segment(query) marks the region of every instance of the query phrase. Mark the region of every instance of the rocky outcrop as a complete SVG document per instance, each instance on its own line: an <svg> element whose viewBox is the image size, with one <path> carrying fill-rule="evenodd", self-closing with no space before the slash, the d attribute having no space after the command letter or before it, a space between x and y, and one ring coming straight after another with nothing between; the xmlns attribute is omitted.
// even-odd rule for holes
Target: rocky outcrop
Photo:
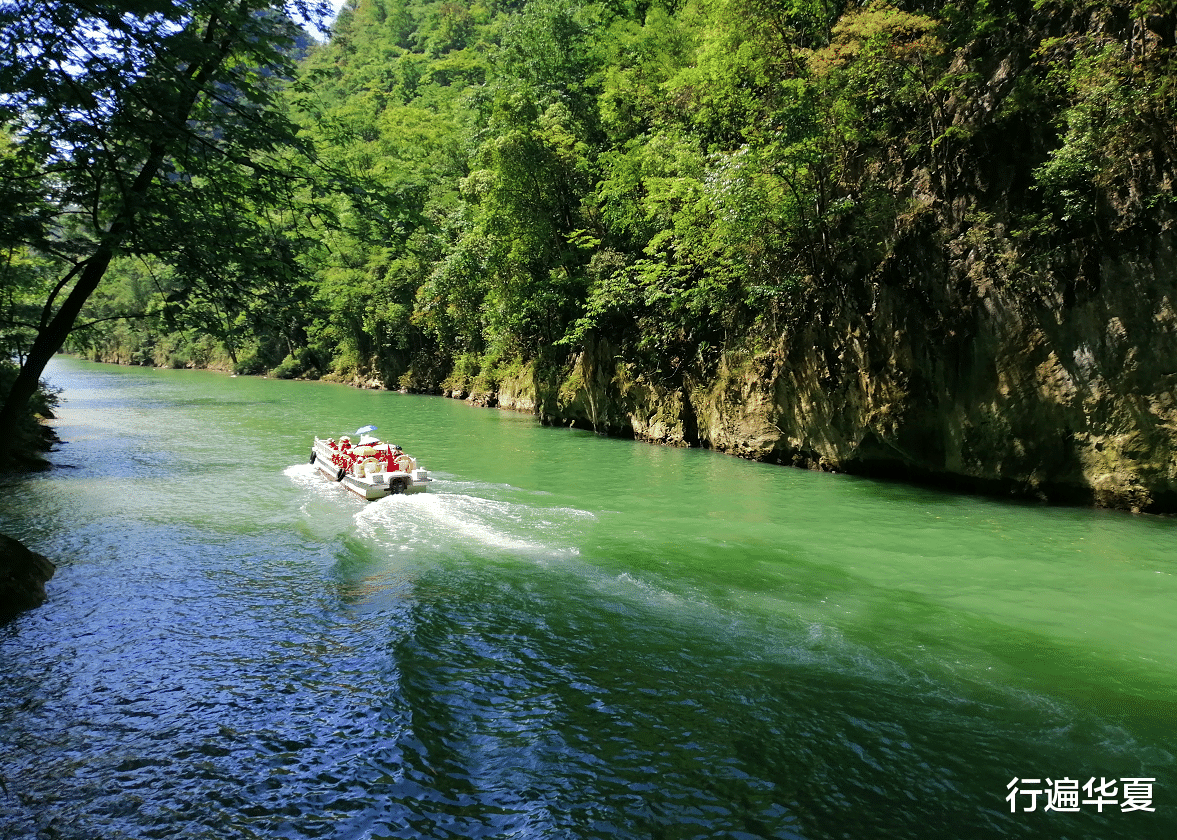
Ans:
<svg viewBox="0 0 1177 840"><path fill-rule="evenodd" d="M711 415L698 418L700 434L727 451L737 451L749 422L723 407L744 398L755 407L747 455L758 458L851 472L929 480L953 486L1134 510L1177 511L1177 268L1172 249L1162 249L1147 259L1107 261L1099 267L1099 284L1069 301L1060 294L1028 307L994 284L981 284L950 300L929 303L930 286L876 287L874 304L788 335L761 362L772 367L758 390L755 375L720 385L710 395Z"/></svg>
<svg viewBox="0 0 1177 840"><path fill-rule="evenodd" d="M0 622L7 621L22 611L41 606L47 599L44 583L52 577L56 569L55 565L45 557L30 550L17 540L0 534Z"/></svg>
<svg viewBox="0 0 1177 840"><path fill-rule="evenodd" d="M559 376L540 376L532 365L499 386L498 406L535 413L545 422L677 446L701 445L747 458L808 468L914 480L956 488L1139 511L1177 512L1177 261L1170 239L1135 257L1105 258L1079 292L1041 297L1033 304L995 281L953 283L933 274L880 272L860 291L865 295L781 332L727 347L713 371L688 373L676 384L659 383L621 360L606 342L590 343Z"/></svg>

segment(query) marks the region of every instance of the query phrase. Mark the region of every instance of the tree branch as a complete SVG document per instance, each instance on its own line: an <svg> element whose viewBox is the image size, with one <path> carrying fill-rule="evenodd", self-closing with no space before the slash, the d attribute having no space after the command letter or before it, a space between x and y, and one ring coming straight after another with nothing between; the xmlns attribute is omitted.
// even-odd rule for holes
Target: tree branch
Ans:
<svg viewBox="0 0 1177 840"><path fill-rule="evenodd" d="M145 311L137 313L128 313L104 317L92 320L72 327L69 332L76 332L101 323L118 320L134 320L148 317L153 314Z"/></svg>

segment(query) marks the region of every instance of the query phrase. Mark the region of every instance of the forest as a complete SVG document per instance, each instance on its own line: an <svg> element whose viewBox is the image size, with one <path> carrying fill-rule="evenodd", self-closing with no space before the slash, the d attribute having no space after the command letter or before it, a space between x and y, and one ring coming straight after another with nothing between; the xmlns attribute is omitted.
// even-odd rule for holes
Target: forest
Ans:
<svg viewBox="0 0 1177 840"><path fill-rule="evenodd" d="M86 114L26 128L49 83L26 66L6 69L6 86L29 95L3 99L0 172L5 230L0 245L0 345L17 369L26 362L111 225L111 183L148 178L130 233L111 243L102 272L55 343L92 360L341 381L495 403L523 377L534 383L533 409L547 420L823 469L969 477L980 485L1147 509L1177 497L1173 398L1131 416L1165 441L1142 496L1114 488L1101 498L1098 477L1123 469L1058 450L1028 452L1023 465L993 470L982 462L991 437L1033 437L999 404L1004 431L968 434L990 422L956 409L978 392L978 370L1009 392L1001 358L1031 355L1075 380L1111 345L1067 314L1098 302L1101 332L1116 317L1139 348L1173 344L1174 167L1177 160L1177 1L995 0L856 2L829 0L347 0L325 39L300 31L292 4L204 2L207 15L243 9L271 41L247 41L202 109L204 146L149 144L161 129L106 109L107 128L150 146L96 174L89 207L70 189L50 189L64 171L47 147L106 143L76 129ZM761 442L729 419L761 396L771 404L764 421L781 435ZM1126 298L1156 301L1141 334L1107 297L1119 284ZM113 3L43 4L124 11L145 22L169 3L127 0ZM585 412L575 392L597 376L617 410ZM1131 395L1172 393L1175 373L1167 368L1124 386ZM1077 402L1075 439L1117 431ZM1059 378L1050 371L1013 388L1037 394ZM676 398L669 433L650 420ZM1064 421L1028 405L1029 425Z"/></svg>

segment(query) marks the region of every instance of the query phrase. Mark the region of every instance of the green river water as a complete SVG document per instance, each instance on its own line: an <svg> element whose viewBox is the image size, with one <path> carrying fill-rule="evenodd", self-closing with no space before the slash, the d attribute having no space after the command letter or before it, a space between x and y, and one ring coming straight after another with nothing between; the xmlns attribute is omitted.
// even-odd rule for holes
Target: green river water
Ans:
<svg viewBox="0 0 1177 840"><path fill-rule="evenodd" d="M0 627L0 838L1177 838L1177 519L1014 503L740 461L708 451L671 449L540 426L532 417L436 398L198 372L116 368L61 358L46 377L64 390L53 471L3 479L0 528L58 563L47 604ZM373 422L435 477L428 493L364 503L307 465L311 437L344 434Z"/></svg>

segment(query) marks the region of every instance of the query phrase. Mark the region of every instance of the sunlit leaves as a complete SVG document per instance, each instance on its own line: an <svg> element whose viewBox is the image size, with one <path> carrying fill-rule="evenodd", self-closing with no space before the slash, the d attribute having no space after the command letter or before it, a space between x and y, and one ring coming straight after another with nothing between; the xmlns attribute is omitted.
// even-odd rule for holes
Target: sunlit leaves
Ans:
<svg viewBox="0 0 1177 840"><path fill-rule="evenodd" d="M1064 223L1085 223L1095 219L1099 200L1116 200L1132 214L1164 202L1172 203L1172 196L1116 196L1143 173L1162 173L1177 152L1177 81L1173 48L1165 46L1165 35L1141 26L1140 37L1129 46L1095 32L1043 40L1038 49L1040 59L1050 70L1048 77L1066 104L1059 117L1060 144L1034 173L1036 181ZM1162 11L1157 3L1145 3L1136 10L1141 16Z"/></svg>
<svg viewBox="0 0 1177 840"><path fill-rule="evenodd" d="M275 165L267 153L216 165L207 149L268 149L259 116L282 101L335 179L291 186L283 197L290 210L266 216L276 237L239 240L283 255L257 259L266 268L295 267L300 294L314 284L297 329L258 322L259 344L279 348L302 328L311 344L335 352L339 373L378 368L398 375L411 357L476 359L482 354L532 354L552 343L575 350L599 333L654 365L672 368L699 347L789 313L806 289L835 297L882 265L920 212L959 214L984 186L957 171L984 156L989 180L999 169L1041 201L1040 216L1056 226L1092 220L1117 188L1140 206L1164 201L1164 195L1135 196L1124 184L1141 173L1171 172L1174 114L1170 0L1082 7L1095 24L1041 44L1040 60L1003 89L987 56L1016 42L1035 13L1067 20L1075 5L1067 0L1012 5L985 0L932 4L822 0L684 0L677 2L358 0L345 6L330 43L310 48L299 83L282 94L244 58L227 64L222 85L193 112L208 127L231 121L229 134L192 124L194 138L164 168L173 183L158 191L159 230L184 223L216 242L221 234L194 211L168 212L163 199L181 185L192 186L203 207L261 205L274 195L249 182L253 168ZM1037 138L1008 161L999 134L1022 122ZM1131 45L1109 36L1111 15L1139 15ZM30 136L22 153L44 163L58 146L35 147ZM109 100L67 99L60 100L79 114ZM30 58L5 73L43 73ZM159 102L183 89L163 80ZM234 186L220 197L206 186L214 180ZM36 224L36 200L20 218ZM76 148L89 143L79 120ZM65 172L49 191L69 184Z"/></svg>

